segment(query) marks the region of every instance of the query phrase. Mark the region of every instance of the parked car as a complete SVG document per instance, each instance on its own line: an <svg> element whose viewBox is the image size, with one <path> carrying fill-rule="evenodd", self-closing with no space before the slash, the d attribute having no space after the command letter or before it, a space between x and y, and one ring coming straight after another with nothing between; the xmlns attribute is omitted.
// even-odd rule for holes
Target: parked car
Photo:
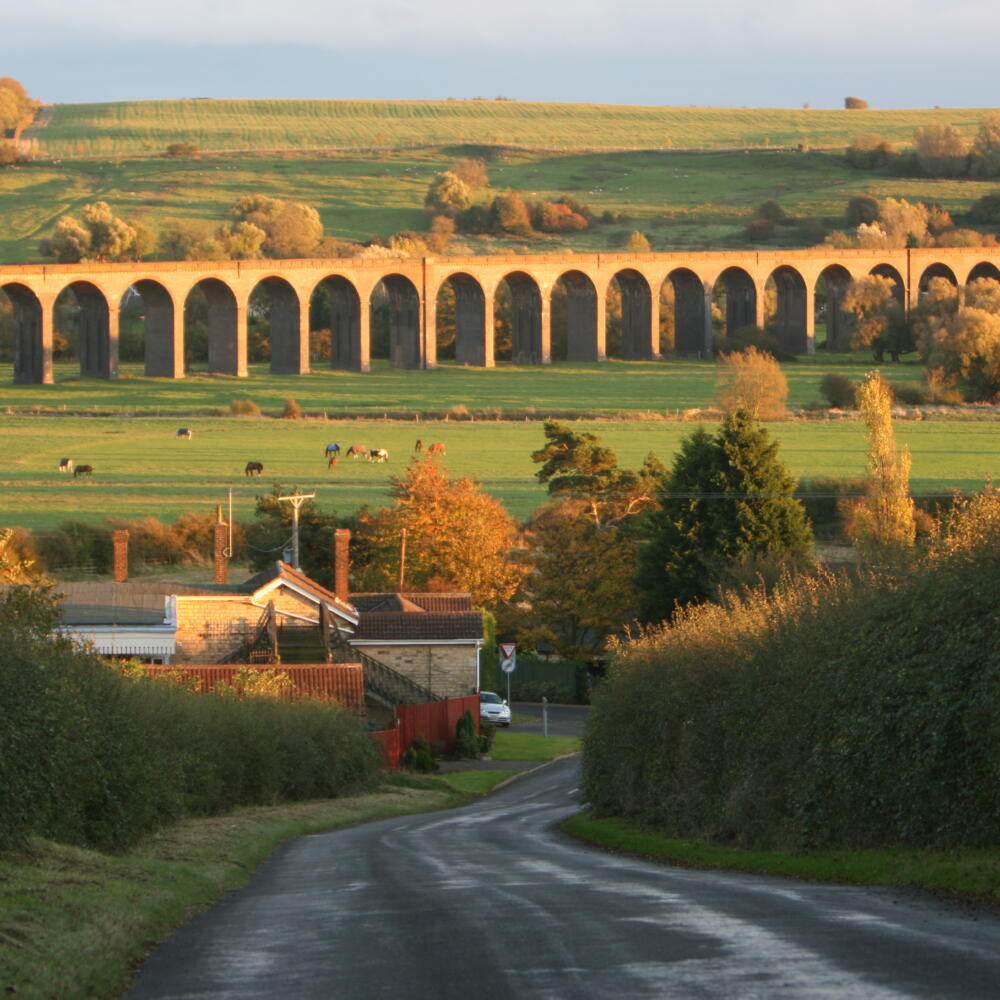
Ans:
<svg viewBox="0 0 1000 1000"><path fill-rule="evenodd" d="M480 694L480 719L501 726L509 726L511 722L511 712L507 702L495 693L483 690Z"/></svg>

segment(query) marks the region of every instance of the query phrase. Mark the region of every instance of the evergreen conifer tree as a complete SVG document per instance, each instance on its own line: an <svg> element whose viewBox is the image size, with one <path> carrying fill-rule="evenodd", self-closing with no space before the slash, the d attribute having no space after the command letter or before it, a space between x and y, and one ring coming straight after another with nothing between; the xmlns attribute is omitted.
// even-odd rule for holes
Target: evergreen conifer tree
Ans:
<svg viewBox="0 0 1000 1000"><path fill-rule="evenodd" d="M643 592L643 612L645 620L655 621L670 617L675 606L708 598L725 567L748 557L806 556L812 543L812 529L801 503L794 496L796 482L778 457L778 446L746 410L740 409L725 418L714 436L700 428L683 441L660 497L660 507L648 516L637 581Z"/></svg>

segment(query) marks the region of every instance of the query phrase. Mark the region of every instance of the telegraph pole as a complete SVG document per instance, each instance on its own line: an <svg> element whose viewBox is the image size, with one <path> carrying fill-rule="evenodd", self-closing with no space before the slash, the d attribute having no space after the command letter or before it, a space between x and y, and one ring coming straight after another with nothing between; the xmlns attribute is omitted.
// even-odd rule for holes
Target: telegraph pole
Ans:
<svg viewBox="0 0 1000 1000"><path fill-rule="evenodd" d="M290 502L292 509L292 564L294 569L300 570L299 551L299 510L305 501L315 497L316 493L301 494L297 491L294 495L278 496L278 501Z"/></svg>

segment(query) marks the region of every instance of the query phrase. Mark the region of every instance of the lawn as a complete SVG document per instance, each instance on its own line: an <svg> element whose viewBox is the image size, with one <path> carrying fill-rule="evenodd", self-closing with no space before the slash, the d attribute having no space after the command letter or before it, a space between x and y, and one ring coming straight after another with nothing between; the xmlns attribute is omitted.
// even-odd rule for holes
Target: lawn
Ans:
<svg viewBox="0 0 1000 1000"><path fill-rule="evenodd" d="M548 761L556 757L577 752L582 749L582 740L576 737L566 736L544 736L540 734L513 733L505 729L497 729L490 754L493 759L502 760Z"/></svg>

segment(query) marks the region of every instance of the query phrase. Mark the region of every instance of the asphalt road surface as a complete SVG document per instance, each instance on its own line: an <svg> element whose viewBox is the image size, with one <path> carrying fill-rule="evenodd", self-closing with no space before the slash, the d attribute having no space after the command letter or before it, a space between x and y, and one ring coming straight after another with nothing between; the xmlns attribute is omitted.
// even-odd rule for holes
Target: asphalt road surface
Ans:
<svg viewBox="0 0 1000 1000"><path fill-rule="evenodd" d="M1000 994L1000 919L893 890L829 886L747 875L678 869L596 851L559 834L552 825L576 809L577 760L564 759L516 780L497 793L460 810L405 817L295 840L283 846L245 888L182 927L143 967L129 998L293 998L447 1000L510 998L611 998L875 1000L885 998L997 998Z"/></svg>

